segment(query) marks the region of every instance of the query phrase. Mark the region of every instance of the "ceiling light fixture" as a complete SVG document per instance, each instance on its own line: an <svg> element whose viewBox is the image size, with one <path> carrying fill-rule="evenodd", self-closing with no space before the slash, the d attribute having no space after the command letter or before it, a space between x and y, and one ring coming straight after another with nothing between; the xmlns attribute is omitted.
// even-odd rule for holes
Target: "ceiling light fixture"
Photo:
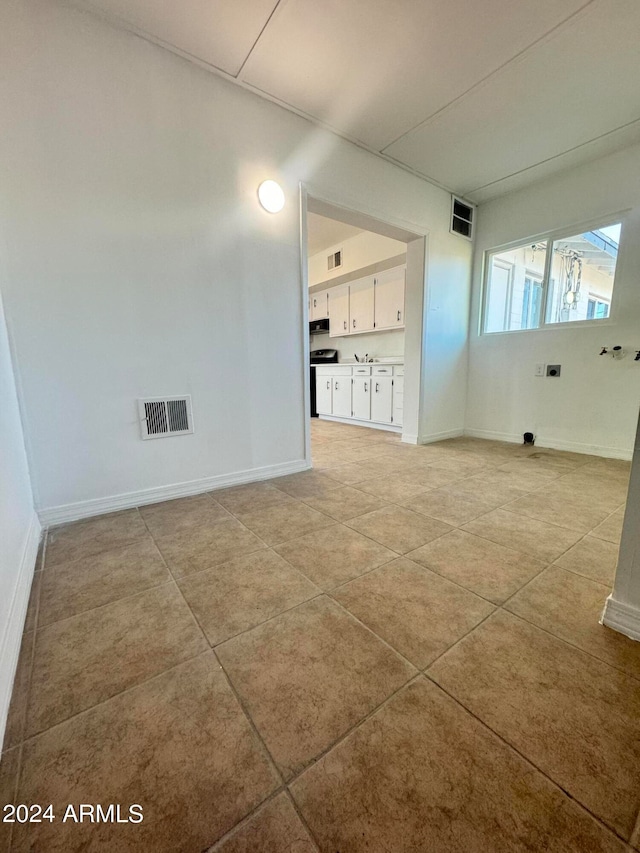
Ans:
<svg viewBox="0 0 640 853"><path fill-rule="evenodd" d="M266 180L259 185L258 190L258 196L261 206L267 211L271 213L278 213L283 209L285 201L284 192L278 183L273 180Z"/></svg>

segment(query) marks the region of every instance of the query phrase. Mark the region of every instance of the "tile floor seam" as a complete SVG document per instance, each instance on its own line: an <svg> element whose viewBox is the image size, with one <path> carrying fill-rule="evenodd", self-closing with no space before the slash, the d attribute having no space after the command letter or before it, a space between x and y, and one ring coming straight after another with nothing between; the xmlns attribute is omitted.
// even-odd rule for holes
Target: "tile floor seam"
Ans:
<svg viewBox="0 0 640 853"><path fill-rule="evenodd" d="M13 796L12 801L14 805L18 804L18 799L19 787L21 779L23 752L23 743L21 743L12 748L18 749L18 762L16 774L13 786ZM13 842L14 823L9 826L9 835L8 840L7 853L11 853Z"/></svg>
<svg viewBox="0 0 640 853"><path fill-rule="evenodd" d="M306 829L316 849L316 853L320 853L320 843L299 806L293 797L287 785L285 787L285 794L292 807L298 816L302 824Z"/></svg>
<svg viewBox="0 0 640 853"><path fill-rule="evenodd" d="M96 605L60 618L43 625L41 629L44 629L70 619L127 599L139 595L167 584L171 581L172 575L168 566L154 539L152 538L152 544L169 575L165 580L152 584L144 589L137 592L126 594L101 604ZM54 573L63 565L68 565L63 563L51 567L50 571ZM86 557L78 559L82 560L91 559ZM128 545L123 547L128 549L132 545ZM114 548L113 551L117 551L121 548ZM103 554L112 553L109 551L103 552ZM98 555L90 555L92 557Z"/></svg>
<svg viewBox="0 0 640 853"><path fill-rule="evenodd" d="M260 811L281 794L286 793L286 787L283 784L262 801L245 816L226 832L213 842L213 844L205 849L202 853L215 853L228 841L232 838L254 818Z"/></svg>
<svg viewBox="0 0 640 853"><path fill-rule="evenodd" d="M190 662L204 655L212 655L214 650L207 648L185 659L130 686L104 699L65 718L46 728L23 739L21 743L23 746L31 743L51 731L106 704L145 685Z"/></svg>
<svg viewBox="0 0 640 853"><path fill-rule="evenodd" d="M260 622L256 623L245 629L214 644L209 644L212 650L215 650L222 645L235 639L257 628L265 625L273 621L286 613L289 613L304 605L316 600L326 594L323 590L319 589L317 594L277 613Z"/></svg>
<svg viewBox="0 0 640 853"><path fill-rule="evenodd" d="M284 776L271 752L268 747L241 695L237 689L230 675L227 671L215 650L211 651L220 668L241 710L248 722L270 766L274 771L280 783L279 788L286 787L286 782Z"/></svg>
<svg viewBox="0 0 640 853"><path fill-rule="evenodd" d="M630 836L630 843L633 839L637 838L638 849L640 849L640 804L634 827ZM630 850L633 845L630 844Z"/></svg>
<svg viewBox="0 0 640 853"><path fill-rule="evenodd" d="M455 586L461 590L478 598L495 608L502 606L458 582L442 574L429 566L416 562L409 555L413 552L409 551L396 557L395 558L344 582L326 591L327 593L331 593L341 588L394 562L399 559L406 559L422 571L426 573L431 573L435 575L439 578ZM447 531L425 544L429 545L448 535L452 531ZM415 551L425 546L419 546Z"/></svg>
<svg viewBox="0 0 640 853"><path fill-rule="evenodd" d="M170 578L168 583L172 582L180 598L184 603L188 610L192 620L195 625L200 632L206 644L210 647L209 641L193 610L187 601L183 593L171 571L155 541L152 537L155 546L159 553L163 563L169 574ZM145 519L142 517L143 522L148 529Z"/></svg>
<svg viewBox="0 0 640 853"><path fill-rule="evenodd" d="M407 658L403 653L399 651L369 626L361 620L344 605L329 593L325 593L330 600L334 602L342 611L361 625L368 632L381 642L391 651L419 673L421 671L419 667Z"/></svg>
<svg viewBox="0 0 640 853"><path fill-rule="evenodd" d="M69 615L38 628L38 632L43 631L89 613L106 608L115 604L142 596L152 591L171 584L173 579L168 577L166 580L145 589L132 593L102 604Z"/></svg>
<svg viewBox="0 0 640 853"><path fill-rule="evenodd" d="M41 581L38 588L37 603L33 631L33 640L31 649L25 701L22 716L23 718L20 733L18 761L18 766L16 776L14 793L16 798L18 794L21 781L25 738L27 727L27 714L30 704L37 634L38 628L41 587ZM48 528L44 536L41 563L44 567L48 537ZM9 850L12 848L13 827L11 828Z"/></svg>
<svg viewBox="0 0 640 853"><path fill-rule="evenodd" d="M390 694L381 702L334 740L323 750L311 759L308 764L286 781L285 786L289 790L294 783L308 771L316 765L327 755L336 748L351 735L402 691L407 688L416 681L424 677L424 673L418 671Z"/></svg>
<svg viewBox="0 0 640 853"><path fill-rule="evenodd" d="M565 638L519 614L500 606L500 609L509 615L519 619L529 625L539 630L579 652L586 655L592 659L636 681L640 682L640 674L635 674L612 663L598 656Z"/></svg>
<svg viewBox="0 0 640 853"><path fill-rule="evenodd" d="M263 543L266 548L274 548L287 543L287 542L292 541L288 539L274 544L270 544L261 536L246 525L239 516L235 515L234 514L234 518L248 531L253 535L257 537ZM331 518L327 514L317 511L320 514L329 519L333 522L336 520ZM302 501L290 495L291 500L297 503L302 503ZM322 527L319 527L307 532L313 532L322 529ZM256 510L256 512L260 512L262 510ZM300 538L300 536L296 536L295 538ZM215 569L215 566L210 567ZM310 506L306 508L311 509ZM305 536L306 534L300 534ZM306 503L304 506L306 507ZM326 525L327 527L330 525Z"/></svg>
<svg viewBox="0 0 640 853"><path fill-rule="evenodd" d="M425 670L422 674L427 678L469 714L484 728L490 732L505 745L550 782L556 788L571 800L609 833L628 845L633 834L630 834L628 840L607 823L592 812L589 808L538 765L529 757L467 706L458 698L437 681Z"/></svg>

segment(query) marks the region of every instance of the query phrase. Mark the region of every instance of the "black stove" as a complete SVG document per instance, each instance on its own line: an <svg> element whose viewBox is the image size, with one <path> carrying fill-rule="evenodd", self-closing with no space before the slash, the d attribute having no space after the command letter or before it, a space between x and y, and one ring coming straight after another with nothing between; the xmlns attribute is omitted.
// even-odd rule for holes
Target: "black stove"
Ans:
<svg viewBox="0 0 640 853"><path fill-rule="evenodd" d="M338 352L334 349L323 349L310 351L310 417L318 417L316 401L316 385L315 366L319 364L338 363Z"/></svg>

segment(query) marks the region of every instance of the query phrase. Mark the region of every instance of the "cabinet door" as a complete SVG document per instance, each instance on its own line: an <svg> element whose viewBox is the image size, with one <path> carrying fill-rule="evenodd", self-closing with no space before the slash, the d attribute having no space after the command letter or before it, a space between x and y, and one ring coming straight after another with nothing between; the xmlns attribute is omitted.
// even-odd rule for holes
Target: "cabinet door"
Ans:
<svg viewBox="0 0 640 853"><path fill-rule="evenodd" d="M333 388L333 403L332 414L337 417L342 417L347 418L351 417L352 406L351 401L351 377L347 376L338 376L332 378Z"/></svg>
<svg viewBox="0 0 640 853"><path fill-rule="evenodd" d="M318 414L332 415L332 377L328 376L316 376L316 407Z"/></svg>
<svg viewBox="0 0 640 853"><path fill-rule="evenodd" d="M372 384L371 403L371 420L380 423L392 423L392 399L393 381L391 377L374 376L371 380Z"/></svg>
<svg viewBox="0 0 640 853"><path fill-rule="evenodd" d="M315 320L324 319L329 317L329 305L328 301L329 297L329 291L325 290L311 294L310 299L310 319Z"/></svg>
<svg viewBox="0 0 640 853"><path fill-rule="evenodd" d="M350 283L349 288L349 306L350 320L349 329L350 333L374 330L374 276L367 277Z"/></svg>
<svg viewBox="0 0 640 853"><path fill-rule="evenodd" d="M374 317L376 330L386 328L403 327L405 323L404 312L405 288L405 268L397 268L378 274L375 278L375 296Z"/></svg>
<svg viewBox="0 0 640 853"><path fill-rule="evenodd" d="M403 426L403 403L404 381L404 376L395 376L393 382L393 422L395 426Z"/></svg>
<svg viewBox="0 0 640 853"><path fill-rule="evenodd" d="M353 413L353 417L364 420L371 420L371 377L354 377L353 382L353 400L352 405Z"/></svg>
<svg viewBox="0 0 640 853"><path fill-rule="evenodd" d="M341 336L349 334L349 288L346 286L333 288L328 291L328 301L330 333L331 337Z"/></svg>

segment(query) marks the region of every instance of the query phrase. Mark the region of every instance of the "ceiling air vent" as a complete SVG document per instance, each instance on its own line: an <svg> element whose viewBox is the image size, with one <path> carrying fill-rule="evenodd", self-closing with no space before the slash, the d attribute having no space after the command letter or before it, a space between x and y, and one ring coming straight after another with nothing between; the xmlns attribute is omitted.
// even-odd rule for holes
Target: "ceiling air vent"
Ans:
<svg viewBox="0 0 640 853"><path fill-rule="evenodd" d="M191 397L188 395L181 397L138 399L138 409L141 426L142 438L147 439L166 437L193 433L193 423L191 401Z"/></svg>
<svg viewBox="0 0 640 853"><path fill-rule="evenodd" d="M457 234L470 240L472 240L474 208L452 195L451 221L450 232Z"/></svg>
<svg viewBox="0 0 640 853"><path fill-rule="evenodd" d="M342 256L343 252L341 249L330 254L327 259L328 265L328 270L334 270L340 268L343 264L343 260Z"/></svg>

